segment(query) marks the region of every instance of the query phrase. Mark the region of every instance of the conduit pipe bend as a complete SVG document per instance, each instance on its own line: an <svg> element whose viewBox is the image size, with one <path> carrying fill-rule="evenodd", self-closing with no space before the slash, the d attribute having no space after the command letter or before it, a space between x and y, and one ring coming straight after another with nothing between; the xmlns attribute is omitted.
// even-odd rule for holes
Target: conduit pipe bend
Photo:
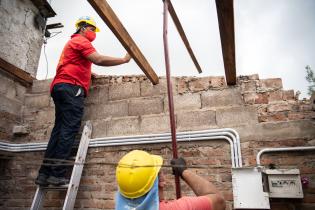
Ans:
<svg viewBox="0 0 315 210"><path fill-rule="evenodd" d="M238 135L236 131L232 129L226 128L228 129L218 129L197 131L181 132L177 133L177 138L179 142L199 141L212 140L227 140L230 144L231 149L231 153L232 167L242 167L241 155L239 146L240 144ZM109 137L103 138L99 138L91 139L90 142L89 147L99 147L129 145L143 144L166 143L170 142L170 133L165 133L163 134L139 135L131 136ZM0 142L0 150L12 152L21 152L42 151L46 149L47 143L35 143L13 144Z"/></svg>
<svg viewBox="0 0 315 210"><path fill-rule="evenodd" d="M296 151L302 151L311 150L315 150L315 146L308 146L304 147L292 147L276 148L267 148L260 150L257 154L256 158L257 166L259 167L261 166L261 162L260 160L263 153L275 152L279 152Z"/></svg>

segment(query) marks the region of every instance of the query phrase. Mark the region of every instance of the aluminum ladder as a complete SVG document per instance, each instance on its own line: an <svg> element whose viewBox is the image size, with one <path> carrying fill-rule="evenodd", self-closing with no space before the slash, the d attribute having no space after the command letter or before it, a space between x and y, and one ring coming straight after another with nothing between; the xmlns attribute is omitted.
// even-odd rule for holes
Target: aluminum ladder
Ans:
<svg viewBox="0 0 315 210"><path fill-rule="evenodd" d="M42 209L46 193L49 191L63 190L67 190L67 192L63 206L62 210L73 210L75 202L78 189L80 182L81 177L88 148L91 136L92 130L92 125L90 121L87 121L83 130L83 131L76 156L69 184L68 185L41 187L43 186L38 186L31 206L30 210L38 210Z"/></svg>

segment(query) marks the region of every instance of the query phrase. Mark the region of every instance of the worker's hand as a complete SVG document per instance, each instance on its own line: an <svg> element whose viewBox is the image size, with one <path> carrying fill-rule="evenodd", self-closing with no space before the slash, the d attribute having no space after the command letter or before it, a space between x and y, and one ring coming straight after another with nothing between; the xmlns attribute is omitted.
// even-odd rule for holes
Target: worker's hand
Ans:
<svg viewBox="0 0 315 210"><path fill-rule="evenodd" d="M174 175L177 175L182 177L182 175L183 171L187 169L186 162L184 158L180 157L181 158L173 159L171 160L172 170Z"/></svg>
<svg viewBox="0 0 315 210"><path fill-rule="evenodd" d="M123 58L125 62L126 63L128 63L131 59L131 55L130 57L129 53L126 53L125 57Z"/></svg>

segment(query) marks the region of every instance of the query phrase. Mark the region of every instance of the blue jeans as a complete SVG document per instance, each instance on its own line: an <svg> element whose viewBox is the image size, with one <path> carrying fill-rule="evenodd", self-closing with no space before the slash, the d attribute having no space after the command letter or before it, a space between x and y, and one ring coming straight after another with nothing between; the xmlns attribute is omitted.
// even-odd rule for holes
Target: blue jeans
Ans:
<svg viewBox="0 0 315 210"><path fill-rule="evenodd" d="M55 106L55 122L47 148L44 157L46 159L58 159L65 160L69 158L75 138L79 131L83 114L84 108L84 92L82 87L75 85L65 83L62 83L54 85L51 95L53 99ZM54 166L48 166L42 165L39 171L40 174L44 174L48 176L64 177L67 169L67 166L58 165ZM44 160L43 163L54 164L58 164L58 161L50 161Z"/></svg>

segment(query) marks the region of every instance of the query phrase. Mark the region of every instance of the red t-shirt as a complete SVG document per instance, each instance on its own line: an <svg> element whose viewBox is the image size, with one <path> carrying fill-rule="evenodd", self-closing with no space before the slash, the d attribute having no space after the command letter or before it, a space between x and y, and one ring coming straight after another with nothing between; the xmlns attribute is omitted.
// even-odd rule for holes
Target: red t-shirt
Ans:
<svg viewBox="0 0 315 210"><path fill-rule="evenodd" d="M54 85L60 83L67 83L71 84L78 85L84 88L85 94L86 95L88 94L88 90L90 85L91 75L91 67L92 63L86 57L92 53L96 51L89 40L83 36L79 34L74 34L65 46L60 57L59 63L58 63L56 75L54 79L51 84L50 88L51 92Z"/></svg>
<svg viewBox="0 0 315 210"><path fill-rule="evenodd" d="M210 202L209 203L209 198L205 196L199 196L197 197L183 197L177 200L169 201L160 201L159 206L159 210L212 210L212 206Z"/></svg>

